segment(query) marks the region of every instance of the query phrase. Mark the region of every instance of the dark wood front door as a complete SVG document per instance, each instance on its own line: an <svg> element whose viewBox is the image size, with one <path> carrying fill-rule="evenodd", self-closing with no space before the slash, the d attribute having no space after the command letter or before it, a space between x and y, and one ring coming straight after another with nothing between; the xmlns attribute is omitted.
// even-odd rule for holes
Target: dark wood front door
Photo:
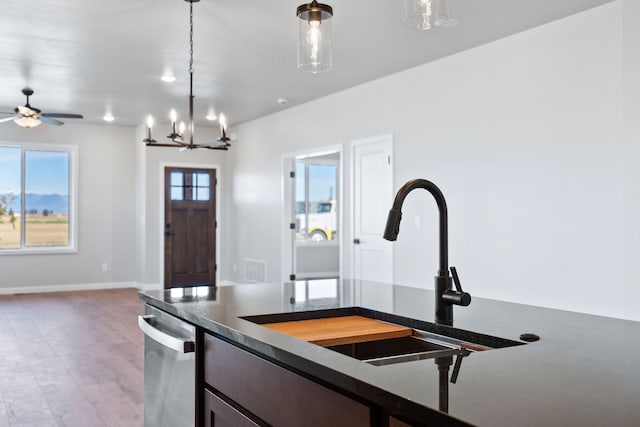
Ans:
<svg viewBox="0 0 640 427"><path fill-rule="evenodd" d="M216 267L216 209L215 200L216 182L215 169L165 168L165 175L165 271L164 284L165 288L199 285L215 285Z"/></svg>

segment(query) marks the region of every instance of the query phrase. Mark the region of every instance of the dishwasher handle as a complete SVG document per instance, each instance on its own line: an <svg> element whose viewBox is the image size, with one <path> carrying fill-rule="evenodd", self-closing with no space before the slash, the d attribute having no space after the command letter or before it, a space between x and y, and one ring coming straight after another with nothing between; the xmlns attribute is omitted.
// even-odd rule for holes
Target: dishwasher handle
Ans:
<svg viewBox="0 0 640 427"><path fill-rule="evenodd" d="M138 315L138 325L144 334L164 346L181 353L190 353L195 351L195 343L192 341L184 340L172 336L154 327L150 322L150 321L156 317L152 315Z"/></svg>

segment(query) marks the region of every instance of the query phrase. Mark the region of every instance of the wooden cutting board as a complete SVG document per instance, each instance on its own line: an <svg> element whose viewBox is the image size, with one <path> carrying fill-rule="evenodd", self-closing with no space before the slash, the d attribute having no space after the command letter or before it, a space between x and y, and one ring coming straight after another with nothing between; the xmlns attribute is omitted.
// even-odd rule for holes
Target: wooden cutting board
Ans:
<svg viewBox="0 0 640 427"><path fill-rule="evenodd" d="M262 324L263 326L294 337L322 346L331 346L407 336L412 335L412 329L404 326L400 326L361 316L346 316L342 317L336 317L307 320Z"/></svg>

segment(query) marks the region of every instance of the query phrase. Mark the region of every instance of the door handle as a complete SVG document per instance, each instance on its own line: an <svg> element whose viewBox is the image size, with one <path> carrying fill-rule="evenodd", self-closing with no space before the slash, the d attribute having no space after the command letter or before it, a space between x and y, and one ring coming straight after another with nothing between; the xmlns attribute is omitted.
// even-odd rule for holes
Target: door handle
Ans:
<svg viewBox="0 0 640 427"><path fill-rule="evenodd" d="M172 336L152 326L150 322L156 317L152 315L138 315L138 325L145 335L162 345L181 353L190 353L195 351L195 343L192 341L184 340Z"/></svg>
<svg viewBox="0 0 640 427"><path fill-rule="evenodd" d="M355 238L353 241L353 243L359 245L361 242L359 238Z"/></svg>

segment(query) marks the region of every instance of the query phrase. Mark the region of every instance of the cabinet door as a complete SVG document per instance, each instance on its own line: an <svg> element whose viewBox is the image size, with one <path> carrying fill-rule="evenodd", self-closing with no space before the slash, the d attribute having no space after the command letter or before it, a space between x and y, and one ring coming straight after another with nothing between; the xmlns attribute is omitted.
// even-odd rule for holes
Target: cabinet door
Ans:
<svg viewBox="0 0 640 427"><path fill-rule="evenodd" d="M339 393L210 335L205 333L205 382L249 412L269 424L278 427L299 426L303 427L330 426L369 427L371 418L370 408Z"/></svg>
<svg viewBox="0 0 640 427"><path fill-rule="evenodd" d="M205 390L205 414L204 418L206 427L260 427L234 408L207 390Z"/></svg>

